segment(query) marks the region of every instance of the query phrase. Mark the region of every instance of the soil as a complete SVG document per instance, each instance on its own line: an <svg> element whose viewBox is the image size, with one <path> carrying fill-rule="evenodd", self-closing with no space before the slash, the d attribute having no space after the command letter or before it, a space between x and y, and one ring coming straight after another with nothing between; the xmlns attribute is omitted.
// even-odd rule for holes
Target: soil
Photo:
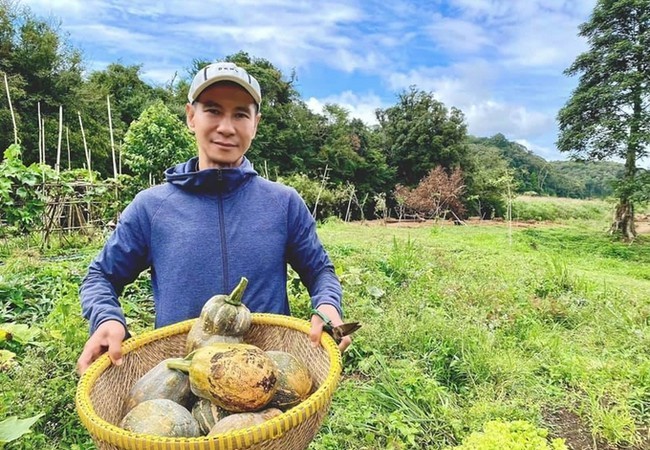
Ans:
<svg viewBox="0 0 650 450"><path fill-rule="evenodd" d="M560 437L564 439L567 446L570 450L646 450L650 449L650 429L640 429L638 433L640 442L634 445L619 445L607 444L604 441L593 436L589 429L577 414L565 409L561 409L556 411L545 411L544 418L547 427L550 431L550 437Z"/></svg>

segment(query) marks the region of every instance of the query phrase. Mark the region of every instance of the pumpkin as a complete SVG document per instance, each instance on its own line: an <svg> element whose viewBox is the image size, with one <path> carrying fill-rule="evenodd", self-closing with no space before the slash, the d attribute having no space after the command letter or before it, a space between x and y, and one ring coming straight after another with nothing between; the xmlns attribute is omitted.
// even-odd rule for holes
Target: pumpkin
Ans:
<svg viewBox="0 0 650 450"><path fill-rule="evenodd" d="M243 336L235 336L215 335L205 332L202 325L198 319L193 325L188 334L186 340L186 355L197 349L213 343L243 343Z"/></svg>
<svg viewBox="0 0 650 450"><path fill-rule="evenodd" d="M169 362L168 367L189 373L190 385L192 392L199 397L207 399L230 412L240 412L253 411L263 408L273 397L277 389L278 372L275 363L264 351L254 345L242 344L217 343L197 349L184 359Z"/></svg>
<svg viewBox="0 0 650 450"><path fill-rule="evenodd" d="M198 423L200 427L202 434L207 435L215 423L229 415L229 412L209 401L211 400L199 398L192 407L192 414Z"/></svg>
<svg viewBox="0 0 650 450"><path fill-rule="evenodd" d="M204 305L200 314L197 326L202 326L204 332L210 335L237 336L243 336L248 330L251 323L251 311L240 301L249 281L243 276L239 283L229 295L216 295L210 298Z"/></svg>
<svg viewBox="0 0 650 450"><path fill-rule="evenodd" d="M312 389L312 379L309 371L305 364L298 358L290 353L282 351L269 350L265 353L270 356L275 363L278 369L278 386L275 394L269 405L284 409L292 407L305 400L309 395Z"/></svg>
<svg viewBox="0 0 650 450"><path fill-rule="evenodd" d="M171 400L167 399L152 399L141 402L128 412L123 418L120 425L123 429L137 433L169 437L197 437L201 435L199 425L192 415L186 408Z"/></svg>
<svg viewBox="0 0 650 450"><path fill-rule="evenodd" d="M148 400L162 398L171 400L184 406L188 407L192 398L192 394L190 387L189 378L187 374L167 368L167 363L175 358L171 358L162 361L151 369L135 382L127 395L124 404L124 413L126 413L141 402Z"/></svg>
<svg viewBox="0 0 650 450"><path fill-rule="evenodd" d="M214 435L261 424L266 421L281 414L283 412L276 408L269 408L259 412L248 412L232 414L218 421L209 432L208 435Z"/></svg>

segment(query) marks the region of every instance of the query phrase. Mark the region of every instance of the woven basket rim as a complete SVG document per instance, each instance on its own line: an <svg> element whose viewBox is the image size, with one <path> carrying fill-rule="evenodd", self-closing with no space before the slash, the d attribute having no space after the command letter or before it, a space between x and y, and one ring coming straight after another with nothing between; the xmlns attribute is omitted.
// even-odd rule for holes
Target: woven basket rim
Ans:
<svg viewBox="0 0 650 450"><path fill-rule="evenodd" d="M249 447L266 440L279 438L288 430L301 424L324 407L328 406L338 383L342 369L341 354L335 341L327 333L323 333L320 342L328 356L330 367L328 374L316 391L300 404L259 425L216 435L191 438L171 438L130 432L108 422L100 417L94 410L90 396L94 384L104 371L112 365L107 354L100 356L84 373L80 378L75 397L76 410L83 424L93 437L126 450L138 450L152 448L170 450L232 450ZM135 350L153 341L189 331L196 319L190 319L179 323L159 328L128 339L122 346L123 355ZM266 313L252 313L252 324L279 326L310 334L311 322L293 317Z"/></svg>

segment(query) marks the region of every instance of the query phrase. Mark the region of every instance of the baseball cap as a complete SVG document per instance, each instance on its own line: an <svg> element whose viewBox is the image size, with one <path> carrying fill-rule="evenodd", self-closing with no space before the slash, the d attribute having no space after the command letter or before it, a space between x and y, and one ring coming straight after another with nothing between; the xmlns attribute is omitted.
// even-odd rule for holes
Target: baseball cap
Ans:
<svg viewBox="0 0 650 450"><path fill-rule="evenodd" d="M229 81L237 83L248 92L259 106L261 103L261 90L258 81L253 77L244 69L231 62L220 62L210 64L202 68L195 76L190 87L188 94L189 103L193 103L205 89L215 83L222 81Z"/></svg>

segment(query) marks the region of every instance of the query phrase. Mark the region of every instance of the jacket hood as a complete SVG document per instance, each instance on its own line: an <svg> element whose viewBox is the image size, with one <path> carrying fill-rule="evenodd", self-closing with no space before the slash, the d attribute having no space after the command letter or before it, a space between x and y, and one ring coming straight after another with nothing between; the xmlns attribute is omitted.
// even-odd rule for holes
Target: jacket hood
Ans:
<svg viewBox="0 0 650 450"><path fill-rule="evenodd" d="M165 177L168 182L185 190L212 193L228 193L233 191L245 183L250 179L258 175L248 159L244 157L241 165L237 167L220 169L216 168L197 171L198 157L195 157L185 162L178 164L165 170Z"/></svg>

